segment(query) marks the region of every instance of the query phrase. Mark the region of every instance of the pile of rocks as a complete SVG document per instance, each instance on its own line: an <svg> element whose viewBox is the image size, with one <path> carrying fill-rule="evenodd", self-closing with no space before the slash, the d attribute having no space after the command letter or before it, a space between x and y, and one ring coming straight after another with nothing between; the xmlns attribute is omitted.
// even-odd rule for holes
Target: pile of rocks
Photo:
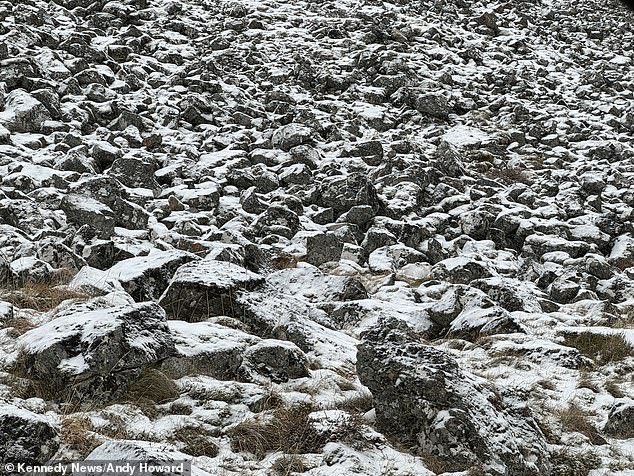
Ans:
<svg viewBox="0 0 634 476"><path fill-rule="evenodd" d="M0 449L0 463L87 457L68 435L68 407L95 443L94 460L111 454L155 457L157 440L195 462L200 471L259 474L283 463L238 450L229 429L273 407L310 403L313 429L336 426L358 411L354 442L333 431L320 453L302 456L306 474L457 474L532 475L559 474L591 444L599 467L616 460L624 472L634 468L624 448L631 437L633 383L627 377L634 353L634 335L630 330L634 306L634 166L631 55L634 40L622 6L591 0L579 5L519 2L489 6L461 1L427 2L132 0L5 0L0 3ZM130 397L146 375L161 375L175 398ZM181 429L194 428L215 454L193 447ZM44 294L73 297L36 310L31 304ZM578 408L586 422L574 428L561 415ZM129 429L114 432L115 421ZM384 468L388 453L393 471Z"/></svg>

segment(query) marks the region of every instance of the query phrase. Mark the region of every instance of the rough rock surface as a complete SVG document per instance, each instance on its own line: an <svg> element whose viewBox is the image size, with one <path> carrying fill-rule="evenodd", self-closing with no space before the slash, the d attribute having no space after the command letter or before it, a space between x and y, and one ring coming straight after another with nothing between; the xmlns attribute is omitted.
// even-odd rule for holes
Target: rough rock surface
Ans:
<svg viewBox="0 0 634 476"><path fill-rule="evenodd" d="M122 393L144 368L161 361L174 353L175 347L166 322L164 310L154 303L139 303L139 304L96 310L89 312L75 312L55 318L48 323L26 333L17 340L18 353L14 368L17 375L47 383L52 398L63 399L77 392L87 399L95 401L106 401Z"/></svg>
<svg viewBox="0 0 634 476"><path fill-rule="evenodd" d="M126 438L123 457L131 447L169 445L208 474L285 474L425 476L460 468L459 474L518 474L552 470L550 475L634 473L634 446L627 430L634 360L634 95L632 86L633 14L615 0L546 0L487 3L463 1L285 0L4 0L0 2L0 410L10 406L48 418L62 429L55 460L80 460L90 451L67 434L77 426L91 445ZM397 384L364 386L357 370L357 344L383 321L398 330L405 324L428 342L411 346L419 365L404 365L406 392L393 395L419 407L400 425L425 438L403 445L383 430L392 418L382 396ZM318 434L301 434L247 448L253 422L279 427L298 407ZM459 402L454 407L426 392L423 377ZM100 385L123 393L101 401L90 397ZM108 359L121 359L122 371L109 372ZM546 449L533 426L536 420L548 440ZM360 358L361 373L367 383L369 364ZM455 414L441 430L442 411Z"/></svg>
<svg viewBox="0 0 634 476"><path fill-rule="evenodd" d="M264 278L248 270L234 264L227 262L212 260L198 260L179 267L176 271L169 285L159 300L160 304L165 308L170 318L192 322L203 320L214 315L233 315L232 303L236 298L237 293L244 290L249 291L261 286L265 282Z"/></svg>
<svg viewBox="0 0 634 476"><path fill-rule="evenodd" d="M396 321L382 320L378 326L364 334L359 349L357 367L360 380L373 393L378 428L405 444L414 446L422 453L436 455L448 470L461 471L480 463L492 474L542 475L550 471L546 441L526 406L517 406L492 385L463 371L455 360L447 353L427 345L405 325Z"/></svg>
<svg viewBox="0 0 634 476"><path fill-rule="evenodd" d="M0 410L0 463L4 464L13 463L11 464L23 463L27 465L36 465L45 463L52 459L60 445L59 431L47 418L27 410L8 404L3 404ZM9 476L20 474L16 467L16 472L3 470Z"/></svg>

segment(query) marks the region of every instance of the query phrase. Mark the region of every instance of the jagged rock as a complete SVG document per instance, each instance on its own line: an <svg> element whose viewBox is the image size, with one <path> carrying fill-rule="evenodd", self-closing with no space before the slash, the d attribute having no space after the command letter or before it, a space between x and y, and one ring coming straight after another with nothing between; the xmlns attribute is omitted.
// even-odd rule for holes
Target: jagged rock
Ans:
<svg viewBox="0 0 634 476"><path fill-rule="evenodd" d="M337 261L340 259L343 247L343 242L333 233L328 233L311 235L306 238L306 254L305 261L315 266L318 266L331 261Z"/></svg>
<svg viewBox="0 0 634 476"><path fill-rule="evenodd" d="M259 339L244 332L208 322L190 323L182 321L172 320L168 322L176 348L176 354L164 360L161 366L162 371L172 378L179 378L189 375L204 375L223 380L236 380L238 376L238 370L242 362L245 351L251 345L255 344Z"/></svg>
<svg viewBox="0 0 634 476"><path fill-rule="evenodd" d="M448 470L455 471L465 470L478 463L483 465L488 474L503 475L511 474L534 475L550 474L547 446L544 437L526 407L505 396L490 383L464 372L449 354L424 344L420 338L403 323L393 320L384 320L364 335L358 351L357 369L361 382L369 388L374 398L378 428L406 445L414 447L417 453L432 455L443 463Z"/></svg>
<svg viewBox="0 0 634 476"><path fill-rule="evenodd" d="M118 280L126 291L138 302L150 299L158 299L168 286L176 270L182 265L199 258L193 254L177 250L168 251L154 251L147 255L127 259L118 262L108 270L108 275L112 278Z"/></svg>
<svg viewBox="0 0 634 476"><path fill-rule="evenodd" d="M6 96L4 112L0 112L0 124L12 132L39 132L44 122L51 119L50 113L44 104L43 104L30 94L22 89L17 89L12 91Z"/></svg>
<svg viewBox="0 0 634 476"><path fill-rule="evenodd" d="M112 236L114 232L115 223L113 211L106 205L92 198L75 194L69 194L63 198L60 205L60 209L64 211L69 222L79 225L89 225L97 229L100 236L104 238L108 238Z"/></svg>
<svg viewBox="0 0 634 476"><path fill-rule="evenodd" d="M618 399L608 414L608 420L603 429L604 432L609 436L615 438L623 439L634 438L634 401L628 398L625 399Z"/></svg>
<svg viewBox="0 0 634 476"><path fill-rule="evenodd" d="M157 166L148 160L134 157L124 156L113 161L109 174L118 179L124 186L133 187L145 188L159 192L160 187L154 176Z"/></svg>
<svg viewBox="0 0 634 476"><path fill-rule="evenodd" d="M161 361L174 353L175 349L166 321L165 312L156 303L141 303L105 309L66 314L22 335L17 341L18 353L13 368L14 372L23 377L45 382L50 391L50 398L62 400L79 391L83 399L103 402L120 395L145 367Z"/></svg>
<svg viewBox="0 0 634 476"><path fill-rule="evenodd" d="M243 290L253 290L261 286L264 282L264 278L246 269L228 262L209 260L198 260L179 267L159 301L166 310L170 318L194 322L204 320L213 315L231 315L233 303L236 297L236 293Z"/></svg>
<svg viewBox="0 0 634 476"><path fill-rule="evenodd" d="M243 353L243 361L239 371L242 378L248 381L260 381L262 377L276 383L286 382L290 379L300 378L309 376L308 359L301 349L291 342L269 339L265 339L250 347Z"/></svg>
<svg viewBox="0 0 634 476"><path fill-rule="evenodd" d="M46 417L4 402L0 407L0 465L22 463L26 465L41 465L52 459L60 445L59 431ZM19 472L17 466L15 471L7 471L3 466L6 476L16 476Z"/></svg>
<svg viewBox="0 0 634 476"><path fill-rule="evenodd" d="M358 205L365 205L370 206L375 213L379 211L381 207L381 203L376 190L368 178L364 174L356 173L348 176L336 176L327 178L318 186L316 202L319 206L332 208L336 217Z"/></svg>

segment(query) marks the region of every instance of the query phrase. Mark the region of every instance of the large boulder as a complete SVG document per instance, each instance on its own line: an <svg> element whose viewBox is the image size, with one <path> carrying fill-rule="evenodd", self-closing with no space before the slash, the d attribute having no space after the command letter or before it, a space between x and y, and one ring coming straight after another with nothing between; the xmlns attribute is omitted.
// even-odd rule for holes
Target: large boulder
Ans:
<svg viewBox="0 0 634 476"><path fill-rule="evenodd" d="M521 405L515 400L506 397L501 389L462 370L454 358L445 352L424 344L421 338L404 323L394 319L381 319L377 326L364 334L358 348L357 369L360 380L373 393L378 429L392 436L421 455L430 455L438 460L450 471L463 471L480 463L490 475L548 475L550 470L545 439L526 406Z"/></svg>
<svg viewBox="0 0 634 476"><path fill-rule="evenodd" d="M623 439L634 438L634 400L627 398L616 400L609 414L607 423L605 424L604 431L610 437Z"/></svg>
<svg viewBox="0 0 634 476"><path fill-rule="evenodd" d="M165 290L177 269L184 264L198 258L196 255L178 250L169 250L165 251L153 250L150 254L131 258L118 262L108 270L109 277L118 280L126 291L137 301L158 299Z"/></svg>
<svg viewBox="0 0 634 476"><path fill-rule="evenodd" d="M168 324L176 346L176 354L164 360L160 369L171 378L179 378L189 375L205 375L220 380L237 380L239 367L242 363L243 355L248 347L258 342L259 338L241 331L210 322L204 322L190 323L178 320L170 320Z"/></svg>
<svg viewBox="0 0 634 476"><path fill-rule="evenodd" d="M176 272L168 287L161 297L159 302L166 310L171 319L177 319L192 322L201 321L215 315L228 315L232 313L237 292L253 290L264 284L264 278L259 275L239 266L229 262L212 260L199 260L181 266Z"/></svg>
<svg viewBox="0 0 634 476"><path fill-rule="evenodd" d="M80 393L83 399L102 402L118 396L137 378L144 368L157 363L174 354L175 348L167 325L165 313L157 304L147 302L85 312L79 311L64 315L26 333L19 338L17 344L18 351L13 367L14 372L19 376L41 382L47 390L51 399L63 400Z"/></svg>
<svg viewBox="0 0 634 476"><path fill-rule="evenodd" d="M3 467L8 463L23 463L30 465L46 463L53 457L60 445L57 429L43 416L10 404L1 404L0 409L0 463ZM11 476L19 474L18 472L7 471L7 476Z"/></svg>
<svg viewBox="0 0 634 476"><path fill-rule="evenodd" d="M92 198L86 196L70 194L63 197L59 208L64 211L68 221L77 225L89 225L98 230L99 234L102 238L110 238L114 233L115 223L113 211L106 205Z"/></svg>
<svg viewBox="0 0 634 476"><path fill-rule="evenodd" d="M16 89L8 94L5 101L5 110L0 113L0 124L12 132L39 132L44 122L51 119L50 113L44 104L23 89Z"/></svg>
<svg viewBox="0 0 634 476"><path fill-rule="evenodd" d="M316 202L319 206L332 208L336 217L349 210L354 206L365 205L370 206L374 212L378 212L382 205L375 188L367 175L360 173L354 173L349 175L338 175L326 178L319 186L317 190Z"/></svg>

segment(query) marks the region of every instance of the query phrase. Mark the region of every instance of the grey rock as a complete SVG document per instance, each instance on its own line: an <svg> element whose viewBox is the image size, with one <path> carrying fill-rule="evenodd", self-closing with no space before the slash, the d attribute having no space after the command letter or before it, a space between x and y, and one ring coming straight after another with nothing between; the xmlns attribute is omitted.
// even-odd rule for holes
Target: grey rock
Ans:
<svg viewBox="0 0 634 476"><path fill-rule="evenodd" d="M130 187L146 188L157 192L160 190L160 186L156 180L154 174L157 169L156 164L148 160L135 157L126 156L115 159L108 173L119 180L124 185Z"/></svg>
<svg viewBox="0 0 634 476"><path fill-rule="evenodd" d="M51 389L51 398L62 401L78 391L86 401L103 402L122 394L144 368L157 363L176 352L167 325L165 313L157 304L147 302L87 312L70 312L22 335L17 341L18 353L13 370L18 375L38 381L46 381L47 387Z"/></svg>
<svg viewBox="0 0 634 476"><path fill-rule="evenodd" d="M11 132L39 132L43 123L51 118L50 114L47 107L26 91L21 89L16 89L7 95L5 101L5 108L3 112L0 112L0 125L2 125Z"/></svg>
<svg viewBox="0 0 634 476"><path fill-rule="evenodd" d="M0 409L0 465L10 463L14 464L21 463L28 465L38 465L46 463L53 458L60 445L59 431L46 417L4 402ZM17 476L19 472L16 467L16 471L7 471L3 473L9 476Z"/></svg>
<svg viewBox="0 0 634 476"><path fill-rule="evenodd" d="M238 371L243 360L243 356L247 348L260 340L256 337L252 336L239 330L229 328L209 322L190 323L182 321L172 320L168 322L176 347L176 354L163 361L160 369L170 378L181 378L188 375L205 375L221 380L238 380Z"/></svg>
<svg viewBox="0 0 634 476"><path fill-rule="evenodd" d="M64 211L69 222L77 225L89 225L97 229L101 237L108 238L113 235L115 226L114 213L107 205L89 197L75 194L69 194L63 198L60 205L60 209Z"/></svg>
<svg viewBox="0 0 634 476"><path fill-rule="evenodd" d="M238 292L246 290L253 290L264 284L264 278L244 268L228 262L211 260L198 260L179 267L159 301L160 305L165 308L170 318L194 322L201 321L215 315L232 315L232 308Z"/></svg>
<svg viewBox="0 0 634 476"><path fill-rule="evenodd" d="M140 256L123 260L118 262L107 271L110 277L119 281L125 290L138 302L153 299L158 299L168 286L176 270L182 265L198 258L197 256L190 253L178 250L160 251L156 250L145 256Z"/></svg>
<svg viewBox="0 0 634 476"><path fill-rule="evenodd" d="M262 377L276 383L286 382L290 379L300 378L309 376L308 359L302 350L294 344L290 342L270 339L266 339L250 347L245 351L239 373L244 380L251 381L262 381Z"/></svg>
<svg viewBox="0 0 634 476"><path fill-rule="evenodd" d="M316 234L307 237L306 244L307 253L304 261L316 266L319 266L327 262L336 261L340 259L343 246L343 242L333 233L329 232L327 233Z"/></svg>
<svg viewBox="0 0 634 476"><path fill-rule="evenodd" d="M449 354L424 344L420 337L401 322L387 318L362 336L362 343L358 346L357 369L360 380L373 394L378 428L422 455L432 455L441 461L449 471L463 471L477 464L482 464L488 473L494 475L537 475L550 474L546 441L527 408L504 395L490 383L464 372Z"/></svg>
<svg viewBox="0 0 634 476"><path fill-rule="evenodd" d="M326 178L318 187L317 191L316 202L319 206L332 208L336 217L349 210L354 206L363 205L370 206L376 213L380 210L382 205L375 188L366 175L359 173L354 173L347 176L336 176Z"/></svg>

